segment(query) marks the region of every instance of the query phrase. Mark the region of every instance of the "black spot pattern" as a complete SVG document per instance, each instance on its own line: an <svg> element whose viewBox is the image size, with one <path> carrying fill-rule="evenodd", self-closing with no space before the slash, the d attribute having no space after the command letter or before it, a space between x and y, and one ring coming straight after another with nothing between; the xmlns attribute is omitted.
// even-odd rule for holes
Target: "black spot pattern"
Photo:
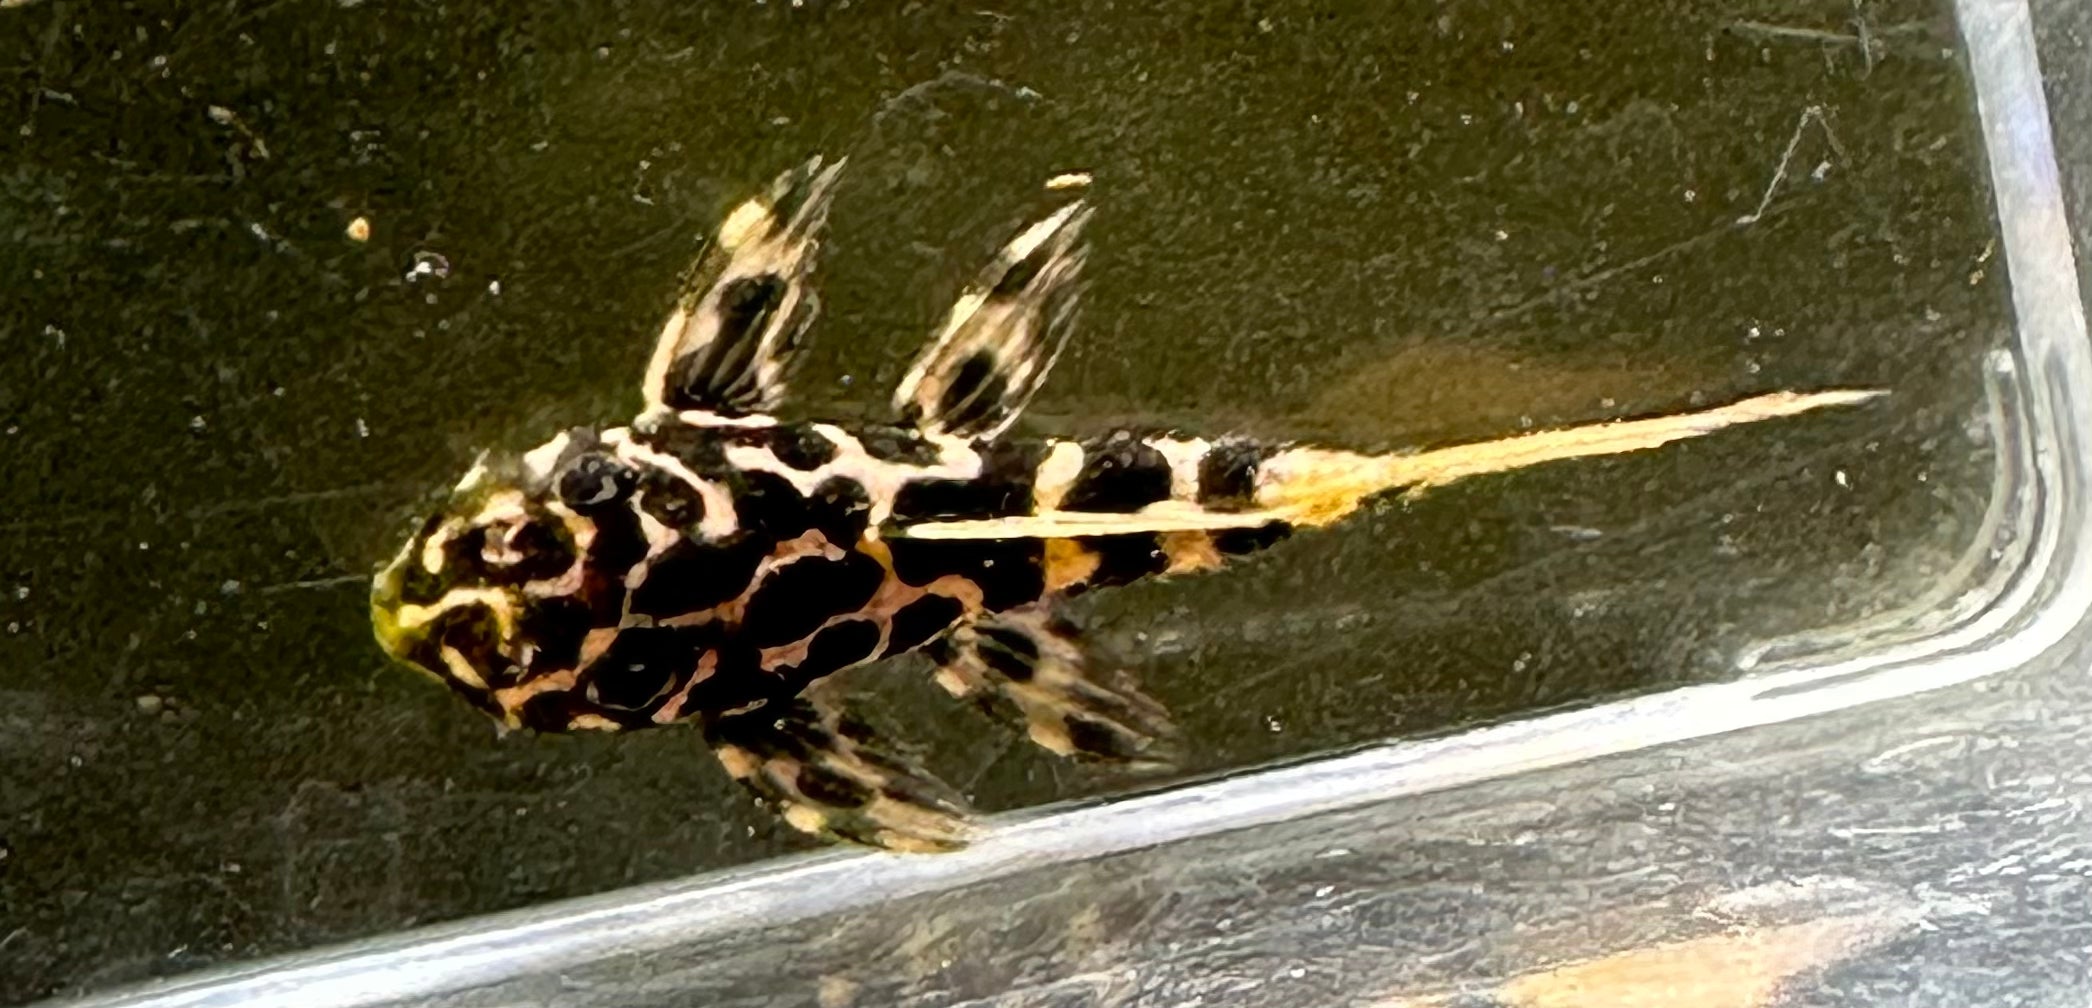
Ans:
<svg viewBox="0 0 2092 1008"><path fill-rule="evenodd" d="M696 475L710 479L716 478L730 470L724 455L724 445L715 429L697 427L670 420L651 430L635 431L635 439L647 447L671 456Z"/></svg>
<svg viewBox="0 0 2092 1008"><path fill-rule="evenodd" d="M1224 530L1213 532L1210 537L1216 549L1224 555L1242 555L1266 548L1289 537L1294 528L1287 522L1270 522L1253 528Z"/></svg>
<svg viewBox="0 0 2092 1008"><path fill-rule="evenodd" d="M869 495L858 481L833 475L817 485L808 500L809 517L813 527L824 533L831 543L846 547L860 539L868 528L871 504Z"/></svg>
<svg viewBox="0 0 2092 1008"><path fill-rule="evenodd" d="M441 647L447 645L458 653L486 683L491 690L514 684L518 677L517 670L500 649L501 638L497 623L487 607L477 604L466 604L447 610L434 618L424 634L420 646L409 657L417 663L450 680L448 667L441 654Z"/></svg>
<svg viewBox="0 0 2092 1008"><path fill-rule="evenodd" d="M518 585L531 581L557 577L570 569L576 558L573 538L565 523L549 515L533 517L507 535L507 547L520 555L521 559L511 564L490 566L485 575L489 584Z"/></svg>
<svg viewBox="0 0 2092 1008"><path fill-rule="evenodd" d="M652 561L640 586L633 590L630 607L633 612L662 619L705 611L740 596L752 583L758 564L769 553L769 544L747 539L739 539L720 545L705 545L687 540L677 542Z"/></svg>
<svg viewBox="0 0 2092 1008"><path fill-rule="evenodd" d="M1140 747L1127 735L1104 724L1080 717L1070 716L1062 720L1070 741L1077 754L1092 758L1116 761L1130 759L1140 755Z"/></svg>
<svg viewBox="0 0 2092 1008"><path fill-rule="evenodd" d="M623 579L632 567L645 556L647 546L636 515L628 509L612 508L591 517L596 531L586 559L584 594L590 601L596 626L614 626L618 622L625 593Z"/></svg>
<svg viewBox="0 0 2092 1008"><path fill-rule="evenodd" d="M574 456L557 478L556 491L561 500L576 511L584 514L619 504L633 492L638 482L638 474L611 456L600 452L590 452Z"/></svg>
<svg viewBox="0 0 2092 1008"><path fill-rule="evenodd" d="M931 593L904 606L891 617L888 632L888 642L883 654L888 656L907 652L921 645L954 624L963 613L963 608L957 600Z"/></svg>
<svg viewBox="0 0 2092 1008"><path fill-rule="evenodd" d="M692 687L680 710L680 717L687 718L698 715L723 713L758 701L788 695L791 691L760 667L760 655L755 647L740 641L722 643L714 648L714 665L709 675Z"/></svg>
<svg viewBox="0 0 2092 1008"><path fill-rule="evenodd" d="M955 432L964 432L977 427L986 427L992 419L1001 415L1008 390L1007 377L995 367L995 357L986 351L969 356L941 392L936 413L943 426Z"/></svg>
<svg viewBox="0 0 2092 1008"><path fill-rule="evenodd" d="M555 690L536 694L525 701L518 712L518 719L524 728L540 732L554 733L568 730L574 715L586 711L578 697L569 691Z"/></svg>
<svg viewBox="0 0 2092 1008"><path fill-rule="evenodd" d="M1267 455L1265 448L1248 441L1232 439L1213 443L1199 462L1198 485L1198 501L1202 506L1217 511L1238 511L1250 509L1254 505L1255 483L1259 466Z"/></svg>
<svg viewBox="0 0 2092 1008"><path fill-rule="evenodd" d="M1019 295L1039 274L1046 263L1051 261L1052 257L1045 253L1051 246L1042 246L1030 255L1013 263L990 291L990 298L1013 298Z"/></svg>
<svg viewBox="0 0 2092 1008"><path fill-rule="evenodd" d="M800 795L810 802L834 809L856 809L868 804L875 795L871 788L829 769L816 761L800 764L794 783Z"/></svg>
<svg viewBox="0 0 2092 1008"><path fill-rule="evenodd" d="M885 571L875 559L853 552L836 562L816 557L804 557L775 570L762 581L746 607L741 627L742 639L757 647L774 647L801 640L832 617L849 614L862 608L884 581Z"/></svg>
<svg viewBox="0 0 2092 1008"><path fill-rule="evenodd" d="M1133 512L1149 504L1169 498L1171 473L1167 458L1158 450L1133 437L1115 434L1107 439L1086 443L1083 465L1060 505L1063 510L1119 513Z"/></svg>
<svg viewBox="0 0 2092 1008"><path fill-rule="evenodd" d="M536 600L530 603L519 622L519 634L534 646L535 651L529 664L532 673L576 667L585 636L591 631L591 614L589 606L578 598L562 596Z"/></svg>
<svg viewBox="0 0 2092 1008"><path fill-rule="evenodd" d="M833 460L838 453L835 443L806 424L792 424L753 429L762 445L768 448L780 462L797 470L810 471L817 469Z"/></svg>
<svg viewBox="0 0 2092 1008"><path fill-rule="evenodd" d="M1001 443L981 447L981 476L972 480L930 479L908 483L896 494L893 517L898 522L989 518L1024 514L1030 511L1033 479L1044 448L1037 444Z"/></svg>
<svg viewBox="0 0 2092 1008"><path fill-rule="evenodd" d="M740 472L730 480L738 528L743 534L775 543L794 539L812 527L806 501L786 479L775 474L760 472Z"/></svg>
<svg viewBox="0 0 2092 1008"><path fill-rule="evenodd" d="M695 671L709 633L704 627L629 627L620 632L607 651L589 666L584 694L594 705L617 710L644 710Z"/></svg>
<svg viewBox="0 0 2092 1008"><path fill-rule="evenodd" d="M947 574L961 575L981 588L985 607L1000 611L1038 599L1043 594L1042 545L1035 539L952 541L901 538L888 541L895 573L908 585L924 586Z"/></svg>
<svg viewBox="0 0 2092 1008"><path fill-rule="evenodd" d="M718 331L711 341L671 363L665 400L672 408L707 408L733 404L754 391L752 372L761 343L760 335L769 325L789 289L784 279L768 274L731 280L719 293L716 303L719 321Z"/></svg>
<svg viewBox="0 0 2092 1008"><path fill-rule="evenodd" d="M695 489L678 477L659 469L650 469L640 478L638 488L640 508L667 527L686 532L695 530L705 515L705 503Z"/></svg>
<svg viewBox="0 0 2092 1008"><path fill-rule="evenodd" d="M941 461L941 456L936 446L912 432L903 429L882 427L864 431L859 436L860 444L871 458L885 462L923 466L935 465Z"/></svg>
<svg viewBox="0 0 2092 1008"><path fill-rule="evenodd" d="M1096 571L1086 580L1089 587L1103 587L1121 585L1164 571L1168 565L1168 559L1155 534L1140 533L1078 538L1079 542L1097 554L1099 562Z"/></svg>
<svg viewBox="0 0 2092 1008"><path fill-rule="evenodd" d="M984 642L980 651L992 664L1015 680L1021 681L1030 678L1032 666L1040 654L1035 641L1024 633L1013 628L987 622L980 625L977 631ZM1003 665L996 662L997 657L1005 659Z"/></svg>
<svg viewBox="0 0 2092 1008"><path fill-rule="evenodd" d="M879 645L879 631L877 625L863 618L837 622L821 629L810 644L806 656L800 664L786 673L787 679L795 685L801 686L870 658Z"/></svg>

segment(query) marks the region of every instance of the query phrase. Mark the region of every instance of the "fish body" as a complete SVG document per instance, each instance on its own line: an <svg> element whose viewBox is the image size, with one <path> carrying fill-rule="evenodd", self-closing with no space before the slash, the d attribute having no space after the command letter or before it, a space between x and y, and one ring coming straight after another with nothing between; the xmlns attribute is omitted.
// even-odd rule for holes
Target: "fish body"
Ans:
<svg viewBox="0 0 2092 1008"><path fill-rule="evenodd" d="M1035 742L1059 754L1128 764L1167 760L1168 715L1122 676L1096 667L1054 606L1069 595L1152 577L1205 571L1346 515L1377 495L1563 458L1630 451L1740 423L1867 399L1873 392L1776 393L1701 412L1551 431L1431 452L1385 455L1166 432L1114 431L1083 439L1024 439L1008 430L1044 380L1073 326L1089 211L1077 197L1018 232L965 292L895 391L892 423L851 425L781 420L775 413L816 306L810 282L823 223L841 167L812 160L728 214L671 313L645 375L646 410L627 427L572 429L515 458L480 461L373 582L373 627L386 651L437 678L505 725L542 731L623 730L694 721L728 770L805 832L896 849L943 850L962 845L969 831L963 801L851 718L816 685L840 670L915 651L930 654L947 691L1015 714Z"/></svg>

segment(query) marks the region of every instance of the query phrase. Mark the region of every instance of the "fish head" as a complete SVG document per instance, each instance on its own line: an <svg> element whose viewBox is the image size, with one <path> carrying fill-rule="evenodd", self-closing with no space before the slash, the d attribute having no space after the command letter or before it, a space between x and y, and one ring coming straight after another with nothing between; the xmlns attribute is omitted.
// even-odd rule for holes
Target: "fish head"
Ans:
<svg viewBox="0 0 2092 1008"><path fill-rule="evenodd" d="M518 456L483 456L372 580L371 619L377 641L391 657L438 680L507 726L561 729L573 724L541 724L524 716L524 702L542 693L572 690L596 610L615 603L620 590L592 553L599 518L589 507L630 493L629 472L612 463L591 430L566 431L540 449Z"/></svg>

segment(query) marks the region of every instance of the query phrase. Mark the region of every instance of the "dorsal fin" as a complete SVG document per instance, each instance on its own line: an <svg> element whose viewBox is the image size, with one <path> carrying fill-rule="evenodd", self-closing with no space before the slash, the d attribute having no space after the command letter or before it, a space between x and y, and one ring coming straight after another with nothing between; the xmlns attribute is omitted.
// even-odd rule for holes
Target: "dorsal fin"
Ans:
<svg viewBox="0 0 2092 1008"><path fill-rule="evenodd" d="M791 362L818 307L809 283L835 182L845 161L825 167L818 156L777 178L766 195L747 200L727 216L685 280L684 289L662 331L645 376L644 391L649 414L661 411L724 418L773 409L782 397Z"/></svg>
<svg viewBox="0 0 2092 1008"><path fill-rule="evenodd" d="M902 420L929 432L980 438L994 437L1008 427L1037 393L1072 330L1084 252L1080 239L1091 212L1078 198L1019 232L958 298L937 335L914 362L895 391L894 406Z"/></svg>

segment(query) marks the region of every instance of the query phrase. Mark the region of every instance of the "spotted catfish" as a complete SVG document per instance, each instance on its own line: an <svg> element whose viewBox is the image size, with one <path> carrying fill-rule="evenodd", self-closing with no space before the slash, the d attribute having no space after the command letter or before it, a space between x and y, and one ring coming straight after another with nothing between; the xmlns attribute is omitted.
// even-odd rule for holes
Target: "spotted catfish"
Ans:
<svg viewBox="0 0 2092 1008"><path fill-rule="evenodd" d="M727 770L804 832L902 850L950 850L970 833L963 801L811 687L842 669L917 651L934 658L942 687L1020 720L1033 741L1058 754L1122 763L1160 760L1170 733L1165 712L1118 673L1092 662L1054 605L1075 592L1212 569L1306 529L1334 523L1374 496L1557 459L1632 451L1728 426L1868 398L1872 392L1775 393L1700 412L1572 428L1414 454L1365 454L1324 448L1122 431L1073 440L1005 436L1048 375L1073 326L1090 212L1078 192L1017 234L963 293L898 386L887 425L790 422L773 417L817 306L809 281L841 167L812 160L729 213L687 280L645 373L645 411L628 427L568 430L519 457L479 462L374 581L375 634L388 652L434 676L505 725L545 731L622 730L695 722Z"/></svg>

